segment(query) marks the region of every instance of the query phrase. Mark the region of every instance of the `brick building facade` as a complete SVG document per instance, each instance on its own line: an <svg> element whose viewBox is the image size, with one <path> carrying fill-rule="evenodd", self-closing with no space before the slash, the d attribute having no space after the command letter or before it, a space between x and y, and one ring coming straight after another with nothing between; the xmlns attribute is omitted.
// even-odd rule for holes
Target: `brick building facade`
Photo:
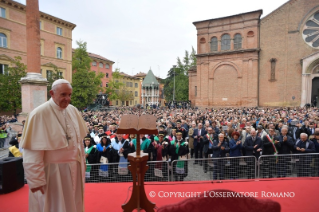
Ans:
<svg viewBox="0 0 319 212"><path fill-rule="evenodd" d="M102 72L104 75L102 79L101 78L102 83L101 87L107 87L110 79L112 78L112 67L114 63L114 62L102 56L92 53L88 52L88 54L92 60L91 65L91 71L96 71L94 72L98 73Z"/></svg>
<svg viewBox="0 0 319 212"><path fill-rule="evenodd" d="M193 104L200 107L217 106L302 106L318 98L319 93L319 0L290 0L268 15L261 19L262 10L226 17L202 21L194 22L197 30L197 66L189 71L189 98Z"/></svg>
<svg viewBox="0 0 319 212"><path fill-rule="evenodd" d="M57 66L63 77L71 82L72 78L72 32L76 25L45 13L40 12L40 22L41 54L41 74L46 78L51 74L54 69L54 66ZM11 61L17 56L21 56L23 64L27 64L26 54L27 50L26 35L26 6L17 2L9 0L0 2L0 74L3 73L6 66L11 66ZM32 69L27 71L32 72Z"/></svg>

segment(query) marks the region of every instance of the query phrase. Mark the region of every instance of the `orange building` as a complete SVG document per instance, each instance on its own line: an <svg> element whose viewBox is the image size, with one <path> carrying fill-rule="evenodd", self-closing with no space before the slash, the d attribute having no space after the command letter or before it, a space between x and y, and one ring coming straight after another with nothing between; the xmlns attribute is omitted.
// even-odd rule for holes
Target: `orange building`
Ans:
<svg viewBox="0 0 319 212"><path fill-rule="evenodd" d="M63 77L71 82L72 80L72 32L76 25L48 14L40 12L40 22L41 54L41 72L44 78L50 77L55 66L57 66ZM0 2L0 74L3 73L6 66L11 66L11 61L17 56L21 56L23 64L27 64L26 59L26 54L27 50L26 45L26 6L17 2L9 0Z"/></svg>
<svg viewBox="0 0 319 212"><path fill-rule="evenodd" d="M113 61L109 60L106 58L96 54L88 52L89 55L92 60L91 65L91 70L97 72L101 72L105 75L104 76L102 79L102 86L100 87L107 87L108 85L109 80L112 78L112 67L114 63Z"/></svg>

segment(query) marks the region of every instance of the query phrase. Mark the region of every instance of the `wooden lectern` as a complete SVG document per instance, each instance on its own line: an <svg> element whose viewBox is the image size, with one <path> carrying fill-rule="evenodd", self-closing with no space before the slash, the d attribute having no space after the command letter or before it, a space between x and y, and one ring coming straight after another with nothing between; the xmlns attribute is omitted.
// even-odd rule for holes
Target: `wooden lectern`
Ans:
<svg viewBox="0 0 319 212"><path fill-rule="evenodd" d="M130 199L127 203L122 205L124 212L130 212L136 209L139 211L143 209L147 212L154 211L155 203L150 202L147 197L145 193L144 184L144 178L145 174L149 167L146 164L148 160L148 154L141 152L140 147L140 134L158 134L158 131L156 127L156 117L149 115L144 115L140 116L136 115L123 115L121 119L120 125L117 131L118 134L137 134L136 143L136 152L128 155L128 160L131 162L128 168L131 172L133 180L133 189L132 194Z"/></svg>

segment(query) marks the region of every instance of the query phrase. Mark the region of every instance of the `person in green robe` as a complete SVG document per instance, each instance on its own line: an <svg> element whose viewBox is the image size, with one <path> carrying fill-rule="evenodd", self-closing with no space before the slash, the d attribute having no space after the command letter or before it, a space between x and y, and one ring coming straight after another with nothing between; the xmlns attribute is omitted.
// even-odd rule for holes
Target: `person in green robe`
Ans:
<svg viewBox="0 0 319 212"><path fill-rule="evenodd" d="M188 144L189 143L182 139L183 132L181 130L177 130L176 133L176 140L171 141L170 150L171 157L174 162L172 163L173 169L173 173L175 181L183 181L184 179L188 174L188 164L187 159L189 151Z"/></svg>
<svg viewBox="0 0 319 212"><path fill-rule="evenodd" d="M97 152L95 144L94 146L91 138L89 135L84 138L84 149L86 161L86 170L85 174L87 182L88 181L90 181L93 176L93 170L91 164L93 164L97 162Z"/></svg>

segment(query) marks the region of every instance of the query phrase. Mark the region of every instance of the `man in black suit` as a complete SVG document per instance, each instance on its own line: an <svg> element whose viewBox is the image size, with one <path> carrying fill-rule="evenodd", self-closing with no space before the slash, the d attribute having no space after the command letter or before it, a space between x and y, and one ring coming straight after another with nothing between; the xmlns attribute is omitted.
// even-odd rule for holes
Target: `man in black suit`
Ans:
<svg viewBox="0 0 319 212"><path fill-rule="evenodd" d="M198 126L198 128L194 130L193 139L194 137L194 143L195 159L202 158L202 155L204 143L204 136L206 133L206 132L202 127L202 123L199 123ZM194 164L198 164L198 160L197 162L196 160ZM200 161L199 164L202 165L202 161ZM199 150L199 154L198 156L198 152Z"/></svg>
<svg viewBox="0 0 319 212"><path fill-rule="evenodd" d="M273 128L269 128L268 133L269 131L269 135L263 137L262 142L263 147L262 154L268 156L266 155L270 155L268 157L264 157L263 160L262 171L263 169L263 177L264 179L267 175L269 179L274 177L273 175L276 168L276 157L273 156L277 150L274 149L274 144L278 144L279 143L279 139L275 136L275 129Z"/></svg>
<svg viewBox="0 0 319 212"><path fill-rule="evenodd" d="M292 149L293 151L294 143L292 137L291 138L288 134L288 126L284 125L281 130L281 134L278 138L279 140L280 141L275 144L276 149L278 150L278 154L291 154ZM278 156L278 162L277 173L278 173L277 177L286 177L288 169L289 162L291 159L290 157L284 156Z"/></svg>
<svg viewBox="0 0 319 212"><path fill-rule="evenodd" d="M244 147L246 151L246 156L255 156L258 161L259 155L260 157L260 152L262 149L262 142L261 138L257 136L257 133L253 128L250 133L251 136L247 137L244 144ZM255 169L255 160L252 158L246 158L245 160L247 164L247 167L248 179L250 179L254 177Z"/></svg>
<svg viewBox="0 0 319 212"><path fill-rule="evenodd" d="M315 126L313 122L310 122L310 124L308 128L308 132L309 134L307 135L314 135L315 133Z"/></svg>
<svg viewBox="0 0 319 212"><path fill-rule="evenodd" d="M229 143L224 139L224 134L219 134L218 137L218 139L213 141L212 147L213 153L212 157L215 158L226 157L226 153L228 153L230 149L229 147ZM214 166L213 171L213 180L217 180L217 173L219 173L219 176L220 180L224 180L224 170L226 162L224 159L215 159L213 162Z"/></svg>
<svg viewBox="0 0 319 212"><path fill-rule="evenodd" d="M312 155L307 156L306 154L309 153L315 153L315 147L314 143L310 140L308 139L308 135L305 133L301 133L300 136L300 140L296 142L294 148L298 154L305 154L299 157L299 161L297 163L297 176L300 177L307 177L309 176L311 172L311 168L310 165L314 156Z"/></svg>

